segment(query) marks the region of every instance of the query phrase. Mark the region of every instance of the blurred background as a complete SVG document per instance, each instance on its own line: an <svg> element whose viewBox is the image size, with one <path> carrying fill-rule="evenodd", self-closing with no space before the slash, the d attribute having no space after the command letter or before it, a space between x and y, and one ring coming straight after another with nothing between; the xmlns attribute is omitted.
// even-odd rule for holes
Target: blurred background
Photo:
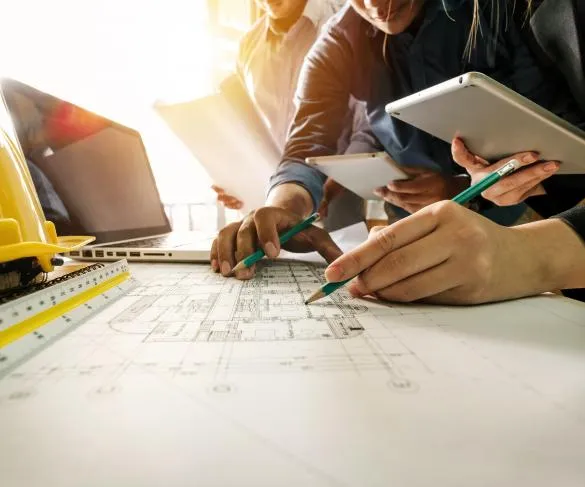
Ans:
<svg viewBox="0 0 585 487"><path fill-rule="evenodd" d="M0 31L0 76L11 77L140 131L144 140L163 201L176 229L198 229L206 225L215 225L217 210L214 193L210 189L211 180L192 155L171 132L154 110L155 103L173 103L195 99L213 92L224 77L234 70L238 40L257 15L253 0L20 0L12 2L3 2Z"/></svg>

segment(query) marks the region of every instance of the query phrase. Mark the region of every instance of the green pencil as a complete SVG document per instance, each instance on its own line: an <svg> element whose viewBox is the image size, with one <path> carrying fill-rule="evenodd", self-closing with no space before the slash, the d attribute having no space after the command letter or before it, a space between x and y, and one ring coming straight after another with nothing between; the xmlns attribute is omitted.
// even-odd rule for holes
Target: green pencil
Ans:
<svg viewBox="0 0 585 487"><path fill-rule="evenodd" d="M279 239L280 244L283 245L296 235L311 226L319 217L318 213L314 213L304 220L291 228L280 236ZM261 248L238 263L231 272L233 273L250 267L265 257L265 253Z"/></svg>
<svg viewBox="0 0 585 487"><path fill-rule="evenodd" d="M519 161L515 159L513 159L499 169L495 171L478 182L460 193L451 200L462 205L474 199L487 189L499 181L504 177L516 171L521 165Z"/></svg>
<svg viewBox="0 0 585 487"><path fill-rule="evenodd" d="M454 197L452 201L463 205L474 199L487 189L496 183L504 177L516 171L521 165L518 160L513 159L499 169L487 176L477 183L471 186ZM343 281L326 283L305 301L305 304L309 304L329 295L353 279L353 277Z"/></svg>

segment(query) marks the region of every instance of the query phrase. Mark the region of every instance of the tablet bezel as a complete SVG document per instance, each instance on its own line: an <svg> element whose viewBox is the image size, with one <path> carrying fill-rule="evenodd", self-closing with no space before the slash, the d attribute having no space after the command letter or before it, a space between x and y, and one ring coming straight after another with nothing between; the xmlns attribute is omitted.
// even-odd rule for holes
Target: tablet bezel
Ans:
<svg viewBox="0 0 585 487"><path fill-rule="evenodd" d="M567 143L582 146L585 155L585 132L533 102L482 73L470 72L390 103L386 105L386 112L393 117L415 126L449 143L454 136L459 136L465 139L466 131L477 139L476 131L481 129L486 141L513 133L515 126L513 113L523 114L518 119L522 118L528 113L543 129L541 139L556 144L555 149L562 152L562 142L558 139L566 137ZM443 116L439 111L426 111L423 118L420 114L420 106L432 100L435 105L438 98L455 93L470 87L477 88L503 101L511 108L512 115L502 120L479 121L476 127L471 129L458 127L456 117L437 119ZM581 162L573 160L561 165L559 173L572 174L585 174L585 156ZM487 144L476 144L478 150L473 150L480 156L493 162L504 156L512 155L512 153L501 153L483 150ZM443 136L435 131L427 130L430 118L435 123L441 123L446 128L441 132L450 132L451 138ZM478 112L484 110L483 106L461 106L461 113L474 109ZM525 147L519 151L536 150L532 147ZM452 103L449 107L449 113L454 113Z"/></svg>

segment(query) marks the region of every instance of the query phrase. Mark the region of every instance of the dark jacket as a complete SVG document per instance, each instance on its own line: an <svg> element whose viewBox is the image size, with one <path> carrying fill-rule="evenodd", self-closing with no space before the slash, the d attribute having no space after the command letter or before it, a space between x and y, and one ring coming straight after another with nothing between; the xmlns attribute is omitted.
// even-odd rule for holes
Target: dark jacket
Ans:
<svg viewBox="0 0 585 487"><path fill-rule="evenodd" d="M384 49L385 35L374 28L347 5L332 20L307 56L297 91L298 109L290 130L282 161L271 182L271 187L288 182L294 182L305 187L310 192L316 207L322 196L323 175L303 163L306 157L334 154L349 95L367 103L367 114L372 130L387 152L400 164L426 167L449 174L462 171L452 160L448 144L386 114L384 108L387 103L469 71L483 72L562 117L575 123L579 121L572 98L562 87L561 77L545 76L512 19L510 4L507 0L486 0L481 11L481 32L470 57L465 55L473 2L469 0L428 0L420 22L407 32L387 38ZM511 224L524 209L523 205L513 207L489 209L483 214L502 224ZM494 24L491 20L494 8L499 8L499 21Z"/></svg>

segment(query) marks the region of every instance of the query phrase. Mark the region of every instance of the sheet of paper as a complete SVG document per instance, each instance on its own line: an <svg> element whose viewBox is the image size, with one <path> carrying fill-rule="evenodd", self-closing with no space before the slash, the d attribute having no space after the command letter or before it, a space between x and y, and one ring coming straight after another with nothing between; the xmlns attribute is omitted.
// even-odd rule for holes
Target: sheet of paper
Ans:
<svg viewBox="0 0 585 487"><path fill-rule="evenodd" d="M270 177L274 172L281 158L280 152L261 120L249 105L244 103L237 103L237 96L229 97L221 92L213 95L186 103L157 107L157 111L177 136L204 167L215 184L244 202L244 212L263 206Z"/></svg>
<svg viewBox="0 0 585 487"><path fill-rule="evenodd" d="M323 280L321 266L298 262L263 263L255 280L241 282L211 273L207 266L159 264L131 266L142 285L0 380L0 469L3 487L70 486L151 487L163 485L184 486L425 486L582 487L585 471L585 305L553 295L482 307L391 306L352 298L343 290L309 307L301 303Z"/></svg>

